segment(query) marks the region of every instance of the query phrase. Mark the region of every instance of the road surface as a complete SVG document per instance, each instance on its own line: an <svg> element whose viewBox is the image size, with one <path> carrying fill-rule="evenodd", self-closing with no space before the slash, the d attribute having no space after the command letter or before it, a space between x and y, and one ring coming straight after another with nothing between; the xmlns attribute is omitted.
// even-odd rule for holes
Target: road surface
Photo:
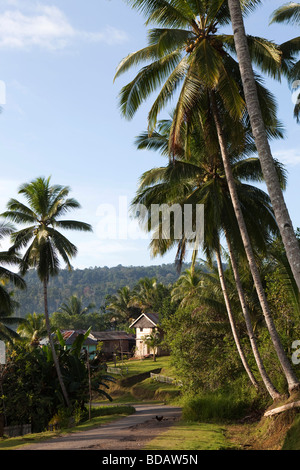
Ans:
<svg viewBox="0 0 300 470"><path fill-rule="evenodd" d="M166 430L180 418L181 414L181 408L174 407L163 405L132 405L136 408L136 413L126 417L121 418L111 423L93 429L80 432L75 432L35 444L29 444L21 447L20 450L114 450L137 450L142 449L147 442ZM156 420L156 416L164 416L161 421Z"/></svg>

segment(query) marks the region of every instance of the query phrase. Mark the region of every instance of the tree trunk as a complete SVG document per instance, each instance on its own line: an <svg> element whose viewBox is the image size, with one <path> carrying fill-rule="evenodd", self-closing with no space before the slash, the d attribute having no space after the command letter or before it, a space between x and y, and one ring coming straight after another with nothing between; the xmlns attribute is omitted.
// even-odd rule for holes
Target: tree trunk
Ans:
<svg viewBox="0 0 300 470"><path fill-rule="evenodd" d="M297 285L300 292L300 248L284 198L274 163L263 120L255 82L251 59L250 57L244 23L239 0L228 0L236 50L242 79L246 104L257 149L261 164L262 170L275 215L287 256L290 265Z"/></svg>
<svg viewBox="0 0 300 470"><path fill-rule="evenodd" d="M256 389L259 389L258 384L249 366L241 346L234 319L232 312L231 306L227 290L227 288L224 276L223 268L219 248L215 252L217 263L219 277L222 290L229 320L232 332L237 349L243 365L248 375L250 380Z"/></svg>
<svg viewBox="0 0 300 470"><path fill-rule="evenodd" d="M224 137L214 92L210 92L211 103L211 107L216 127L226 178L233 206L249 265L259 300L264 316L268 330L283 371L288 383L289 392L300 388L300 384L296 376L286 355L278 334L273 321L262 283L259 271L256 262L248 232L238 197L235 183L227 151L226 142Z"/></svg>
<svg viewBox="0 0 300 470"><path fill-rule="evenodd" d="M272 383L266 371L259 352L256 340L252 326L251 320L243 288L239 273L237 261L233 250L231 241L229 236L226 233L226 238L233 272L240 301L247 329L248 334L252 349L255 360L259 371L264 384L266 388L273 400L280 398L280 393L276 389Z"/></svg>
<svg viewBox="0 0 300 470"><path fill-rule="evenodd" d="M48 309L47 283L47 282L46 278L43 282L44 292L44 301L45 319L48 336L54 362L58 378L62 391L65 401L68 407L70 407L70 404L68 396L62 376L60 368L58 359L56 353L54 344L51 332Z"/></svg>
<svg viewBox="0 0 300 470"><path fill-rule="evenodd" d="M300 401L296 401L296 402L289 403L280 407L273 409L264 413L265 418L266 417L269 416L273 416L279 413L280 413L300 407Z"/></svg>

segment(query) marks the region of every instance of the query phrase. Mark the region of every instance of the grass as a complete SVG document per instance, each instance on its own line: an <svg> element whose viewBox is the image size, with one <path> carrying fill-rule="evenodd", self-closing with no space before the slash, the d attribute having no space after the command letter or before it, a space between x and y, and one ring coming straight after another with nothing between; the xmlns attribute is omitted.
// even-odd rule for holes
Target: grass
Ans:
<svg viewBox="0 0 300 470"><path fill-rule="evenodd" d="M237 399L229 394L229 395L208 394L192 398L184 399L183 402L183 418L195 422L223 422L234 421L242 418L247 412L251 404L251 403L244 400Z"/></svg>
<svg viewBox="0 0 300 470"><path fill-rule="evenodd" d="M150 372L154 370L160 370L160 374L177 379L175 370L170 364L170 359L167 355L162 357L157 357L155 362L152 358L141 360L127 360L122 363L117 363L117 368L122 367L126 372L122 377L115 375L117 382L111 386L109 392L113 399L114 403L134 403L151 401L152 403L157 402L157 403L174 401L180 392L179 387L171 384L162 383L152 380L149 376ZM108 366L112 367L115 364L109 363Z"/></svg>
<svg viewBox="0 0 300 470"><path fill-rule="evenodd" d="M300 416L297 416L294 421L287 433L283 444L282 450L300 450Z"/></svg>
<svg viewBox="0 0 300 470"><path fill-rule="evenodd" d="M85 431L116 420L122 417L127 416L135 412L133 407L125 405L118 405L114 406L103 406L92 409L92 415L91 420L84 421L75 427L52 431L47 431L39 433L34 433L22 436L11 438L0 438L0 450L13 450L25 445L40 442L54 438L67 433L73 433L83 431Z"/></svg>
<svg viewBox="0 0 300 470"><path fill-rule="evenodd" d="M178 397L180 393L180 389L178 386L166 383L162 383L150 378L148 378L132 387L131 391L134 396L144 400L148 399L166 402L170 403L174 401Z"/></svg>
<svg viewBox="0 0 300 470"><path fill-rule="evenodd" d="M167 355L162 357L157 357L155 362L152 358L140 360L142 359L130 360L124 360L123 363L119 362L116 365L116 367L123 367L124 369L128 368L128 372L124 373L124 377L127 378L131 377L145 373L150 372L155 369L163 369L165 375L169 375L172 377L176 378L174 368L170 364L170 359ZM107 366L113 367L115 363L108 363ZM118 378L117 374L115 378Z"/></svg>
<svg viewBox="0 0 300 470"><path fill-rule="evenodd" d="M191 451L196 450L217 450L234 449L236 447L226 439L225 430L222 426L216 424L206 423L192 423L181 421L180 423L173 426L167 431L161 434L146 445L145 450L187 450Z"/></svg>

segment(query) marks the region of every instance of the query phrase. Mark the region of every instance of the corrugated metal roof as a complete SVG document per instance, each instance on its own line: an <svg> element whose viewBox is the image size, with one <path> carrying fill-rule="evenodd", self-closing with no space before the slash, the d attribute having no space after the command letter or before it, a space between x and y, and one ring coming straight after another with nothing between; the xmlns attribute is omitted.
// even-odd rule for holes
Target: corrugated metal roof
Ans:
<svg viewBox="0 0 300 470"><path fill-rule="evenodd" d="M63 330L61 333L67 345L73 344L73 343L77 337L81 334L85 334L87 332L84 330ZM91 334L88 336L89 337L85 339L84 344L89 345L95 344L98 342L97 341Z"/></svg>
<svg viewBox="0 0 300 470"><path fill-rule="evenodd" d="M93 331L92 333L95 338L99 341L118 340L130 340L135 339L135 336L131 334L125 333L127 332L117 331L113 331L95 332Z"/></svg>
<svg viewBox="0 0 300 470"><path fill-rule="evenodd" d="M126 340L130 340L135 339L135 336L121 331L109 331L97 332L91 331L89 337L85 340L85 344L94 344L98 341ZM62 330L62 335L67 344L71 344L75 341L76 337L80 334L85 334L86 330Z"/></svg>

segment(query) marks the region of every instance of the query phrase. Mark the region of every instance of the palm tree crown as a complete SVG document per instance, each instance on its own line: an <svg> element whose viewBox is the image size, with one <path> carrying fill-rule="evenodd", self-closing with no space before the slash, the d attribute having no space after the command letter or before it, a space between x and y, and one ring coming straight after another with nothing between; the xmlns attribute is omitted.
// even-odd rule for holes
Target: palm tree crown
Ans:
<svg viewBox="0 0 300 470"><path fill-rule="evenodd" d="M74 199L68 197L70 189L67 187L58 185L50 186L50 178L40 177L30 183L22 185L18 193L25 197L28 205L15 199L11 199L7 205L7 211L1 215L18 224L29 225L29 227L22 229L12 234L12 241L15 249L19 250L28 246L21 263L21 274L25 274L30 267L36 268L40 279L48 281L49 277L57 274L60 266L59 255L70 270L71 266L70 259L77 254L77 249L58 229L70 230L91 231L91 227L89 224L72 220L61 220L59 218L71 210L80 208L79 203Z"/></svg>

